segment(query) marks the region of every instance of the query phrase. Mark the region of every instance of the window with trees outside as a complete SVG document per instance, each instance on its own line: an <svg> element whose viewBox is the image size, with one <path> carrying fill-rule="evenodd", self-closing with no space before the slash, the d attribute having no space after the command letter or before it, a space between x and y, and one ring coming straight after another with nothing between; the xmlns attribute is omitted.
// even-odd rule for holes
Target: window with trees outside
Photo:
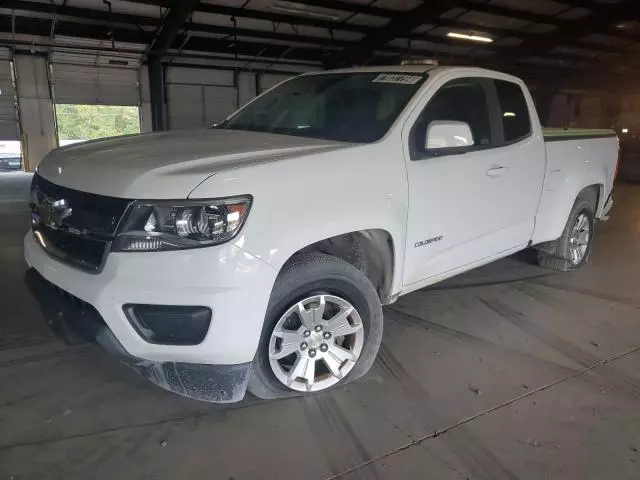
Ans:
<svg viewBox="0 0 640 480"><path fill-rule="evenodd" d="M139 107L134 106L91 105L71 104L56 104L56 114L59 142L61 146L77 142L115 136L140 133Z"/></svg>

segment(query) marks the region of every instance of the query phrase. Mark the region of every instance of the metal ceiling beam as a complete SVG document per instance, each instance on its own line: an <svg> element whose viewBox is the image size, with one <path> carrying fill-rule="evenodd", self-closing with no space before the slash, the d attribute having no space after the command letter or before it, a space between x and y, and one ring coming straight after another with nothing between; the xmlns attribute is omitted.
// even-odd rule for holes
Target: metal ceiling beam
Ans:
<svg viewBox="0 0 640 480"><path fill-rule="evenodd" d="M113 13L110 17L106 17L102 11L75 7L55 7L50 4L12 0L8 0L10 9L15 7L17 12L36 13L43 15L50 19L57 13L58 18L64 17L67 21L84 24L89 19L91 24L109 26L116 24L125 28L133 26L160 26L161 20L155 18L129 14ZM320 37L312 37L294 34L281 33L265 30L255 30L197 23L189 23L189 31L193 34L200 32L226 35L245 36L319 45L331 42L336 45L345 47L350 46L351 42ZM161 55L163 43L165 44L165 51L169 43L158 36L152 48L153 55ZM214 5L202 4L203 8L208 11L208 7ZM172 38L177 38L178 30ZM230 9L234 11L241 11L241 9ZM166 18L168 22L169 13Z"/></svg>
<svg viewBox="0 0 640 480"><path fill-rule="evenodd" d="M56 29L56 36L66 36L105 41L111 41L109 35L111 28L107 25L98 25L89 23L85 24L80 23L58 22ZM36 18L15 16L15 34L35 35L45 37L49 37L50 29L50 19L46 18ZM129 43L148 44L152 37L152 35L146 32L134 29L117 28L114 29L116 37L119 41ZM11 16L0 14L0 32L12 32Z"/></svg>
<svg viewBox="0 0 640 480"><path fill-rule="evenodd" d="M373 51L386 45L391 41L396 38L405 36L415 28L433 19L437 19L441 14L456 6L456 0L431 0L433 1L423 3L417 7L405 12L392 19L385 25L376 29L352 47L329 59L328 63L335 65L343 65L365 61L371 57Z"/></svg>
<svg viewBox="0 0 640 480"><path fill-rule="evenodd" d="M118 41L149 44L150 36L148 32L144 32L141 27L156 27L159 22L158 18L118 13L114 12L111 17L105 16L104 11L58 5L55 10L62 21L56 31L59 35L64 35L109 40L109 34L112 29ZM201 36L186 44L186 48L204 52L219 52L230 53L244 51L248 55L258 55L265 47L265 43L244 40L236 42L226 39L213 39ZM42 22L42 15L50 20L53 14L53 6L39 2L5 0L2 7L16 7L15 12L31 11L41 18L17 17L19 33L34 34L35 30L20 28L27 22ZM201 28L207 33L218 33L231 36L244 36L258 38L265 36L265 32L253 30L235 30L230 27L219 28L212 25L197 24L189 27L191 34L196 34L197 29ZM510 62L501 60L502 55L494 55L489 58L455 55L448 58L459 63L466 63L504 69L509 67ZM297 35L268 32L269 38L285 42L308 43L312 46L331 42L330 40L317 37L302 37ZM317 48L296 47L293 52L287 52L287 59L316 62L324 58L323 53ZM452 42L442 37L412 34L412 38L439 43L451 44ZM287 45L267 45L269 54L276 58L286 50ZM412 50L416 54L441 56L446 64L448 54L416 49ZM403 48L385 46L378 49L387 51L398 56L407 53ZM518 47L495 47L493 51L510 55L510 51L517 52ZM589 57L581 57L577 55L559 55L553 52L554 58L579 59L587 62ZM435 22L422 19L418 23L438 23L442 25L456 21L434 18ZM522 65L516 67L525 71L543 68L538 65ZM141 0L145 3L169 5L168 0ZM543 39L545 35L530 34L525 36L532 41ZM340 45L349 49L354 43L341 40ZM577 46L589 50L592 45L573 42ZM203 4L195 7L199 12L203 6L217 8L217 5ZM47 31L41 36L48 36L50 29L49 21L45 21ZM508 29L495 29L496 33L508 34ZM476 24L458 23L459 26L470 26ZM372 32L372 27L357 27ZM550 66L559 73L563 68ZM634 64L633 69L640 70L640 65ZM351 4L355 10L360 5ZM235 42L239 47L229 47ZM403 12L393 11L396 16ZM468 0L461 0L461 4L465 4ZM149 54L154 54L156 50L151 50ZM11 31L11 25L7 31ZM512 32L517 36L518 32Z"/></svg>
<svg viewBox="0 0 640 480"><path fill-rule="evenodd" d="M535 23L539 23L552 25L562 30L573 27L576 21L581 20L571 20L560 18L556 16L540 14L523 10L502 6L497 6L485 3L477 3L471 0L463 0L459 6L468 10L473 10L494 15L519 19ZM607 34L617 37L631 39L637 39L637 36L621 31L612 31ZM590 9L595 4L586 4L580 0L580 7ZM608 4L605 8L608 8L612 5ZM547 33L540 35L549 35ZM635 17L628 17L633 19Z"/></svg>
<svg viewBox="0 0 640 480"><path fill-rule="evenodd" d="M345 48L353 46L355 42L325 37L308 36L291 33L287 33L270 30L257 30L230 26L193 23L189 23L189 32L191 36L196 36L200 33L214 34L231 37L250 37L258 39L266 39L294 43L300 43L319 46L326 46L331 45ZM116 25L125 29L132 29L137 32L136 26L149 26L158 25L159 19L134 15L122 15L113 17L114 22L110 22L101 11L68 7L60 9L57 15L58 19L67 23L83 25L97 25L111 28ZM23 2L22 8L18 12L26 12L39 14L38 18L53 19L55 15L49 5L32 2ZM161 56L163 49L155 46L160 44L156 42L149 52L150 56ZM433 38L433 43L452 44L448 40ZM178 38L179 32L174 38Z"/></svg>
<svg viewBox="0 0 640 480"><path fill-rule="evenodd" d="M227 26L193 23L189 23L189 36L202 36L202 33L222 35L233 37L250 37L258 39L266 39L292 43L349 48L353 46L356 42L324 37L317 37L266 30L257 30ZM144 26L155 26L159 24L159 19L135 15L114 13L112 17L106 18L102 11L73 7L61 7L58 12L58 18L68 23L99 25L111 28L118 26L125 28L134 28ZM20 6L19 14L23 12L27 15L35 13L37 18L52 18L56 15L52 11L51 5L33 2L12 2ZM436 44L451 45L456 43L446 38L434 36L427 38L417 35L416 38L424 39ZM438 55L437 52L414 49L415 53L430 55ZM396 53L400 52L405 53L401 48L385 47L385 50ZM239 13L245 10L234 8L226 13ZM162 54L154 49L148 52L151 56ZM372 33L373 29L367 27L366 32ZM185 45L189 39L185 38Z"/></svg>
<svg viewBox="0 0 640 480"><path fill-rule="evenodd" d="M193 12L200 2L199 0L174 0L171 5L153 41L150 45L150 50L154 52L153 55L154 60L160 60L166 51L171 47L179 32L189 17Z"/></svg>
<svg viewBox="0 0 640 480"><path fill-rule="evenodd" d="M217 38L192 36L186 44L185 49L190 51L212 53L214 52L247 56L257 56L261 51L263 57L277 58L287 50L289 46L242 40L237 40L230 38ZM61 22L57 28L58 34L70 37L108 41L107 34L111 31L110 27L67 22ZM43 18L17 17L16 34L22 34L48 37L50 25L48 20ZM324 58L322 50L313 46L307 47L298 47L287 53L287 59L319 64ZM138 30L122 28L114 28L114 36L124 42L143 45L148 44L152 34ZM490 60L460 55L445 58L443 64L452 59L460 63L489 65ZM0 15L0 32L11 32L12 24L10 15ZM399 57L406 53L404 49L391 46L388 50L391 57ZM435 53L423 51L426 55Z"/></svg>
<svg viewBox="0 0 640 480"><path fill-rule="evenodd" d="M339 30L348 31L366 34L371 30L371 27L309 17L300 16L293 14L251 9L252 8L240 8L214 4L202 4L198 6L197 11L208 13L223 15L231 17L248 18L273 22L278 23L283 23L321 28L328 30Z"/></svg>
<svg viewBox="0 0 640 480"><path fill-rule="evenodd" d="M235 35L228 35L225 39L191 35L183 48L200 52L219 52L239 55L280 57L288 45L270 45L263 42L231 38ZM148 44L152 34L138 29L115 27L109 25L85 24L76 19L74 22L68 21L59 24L58 34L67 36L109 41L108 33L112 32L119 41L137 44ZM424 56L439 57L443 63L453 63L486 66L491 68L504 69L510 65L500 65L497 54L487 58L465 55L450 55L445 53L422 49L413 49L411 53ZM323 42L323 39L314 39L308 47L297 47L292 51L287 52L287 59L310 62L322 62L330 52L318 48L313 42ZM15 33L44 36L48 35L48 18L17 17L18 29ZM405 48L387 46L384 50L391 55L385 63L394 63L407 53ZM11 18L0 15L0 31L2 31L2 19L6 24L5 31L11 31ZM264 32L251 32L257 39L262 38ZM519 67L526 70L541 68L535 65ZM239 33L230 28L222 31L228 34ZM215 27L205 26L213 32L220 33ZM152 57L155 52L149 50L148 54ZM282 39L279 33L275 38ZM295 40L301 40L296 35ZM200 28L196 23L195 28ZM562 70L559 66L558 71Z"/></svg>
<svg viewBox="0 0 640 480"><path fill-rule="evenodd" d="M529 39L536 40L540 38L540 34L533 33L499 27L493 27L460 21L453 19L448 19L438 18L436 27L446 27L453 30L466 31L480 31L498 37L511 37L523 40ZM606 45L590 44L573 40L565 40L562 45L571 46L597 52L609 52L614 53L622 51L619 47ZM414 33L410 34L410 39L431 41L429 40L435 37L427 32L420 34ZM469 42L455 42L459 45L469 45ZM506 48L502 46L493 46L497 48ZM509 46L508 48L517 48L517 46ZM581 58L588 58L584 56Z"/></svg>
<svg viewBox="0 0 640 480"><path fill-rule="evenodd" d="M237 45L238 54L252 56L265 47L264 43L241 41L234 41L230 39L199 37L192 37L187 46L189 50L206 53L214 52L230 54L234 52L233 43ZM104 26L66 22L60 22L56 29L57 35L81 39L98 40L111 43L107 36L110 31L109 26ZM24 17L16 17L15 30L15 35L27 35L48 38L50 29L50 23L48 19ZM120 41L143 46L148 45L153 37L150 33L138 30L125 28L114 28L115 37ZM319 63L322 52L317 48L311 48L299 47L287 57L291 60L297 60ZM10 33L12 29L11 15L0 14L0 32ZM276 45L268 46L275 57L280 54L288 46ZM94 48L104 50L121 51L120 47L112 48ZM136 52L143 56L144 49ZM94 46L87 46L86 49L91 50ZM168 55L174 55L170 49ZM157 53L151 50L150 54ZM5 43L11 43L10 39ZM66 46L60 45L61 49Z"/></svg>
<svg viewBox="0 0 640 480"><path fill-rule="evenodd" d="M230 37L246 37L267 39L293 43L300 43L314 45L329 45L345 47L353 46L354 42L350 41L311 36L300 35L293 33L287 33L270 30L255 30L230 26L213 25L194 23L189 26L190 34L197 37L199 33L208 33L224 35Z"/></svg>
<svg viewBox="0 0 640 480"><path fill-rule="evenodd" d="M276 58L288 49L283 45L268 45L266 52L264 43L241 41L234 41L230 39L194 37L189 41L187 49L195 53L184 52L180 54L171 50L166 55L175 58L208 58L198 54L211 55L211 59L234 60L228 54L235 53L242 57L254 57L261 52L263 57ZM451 58L443 58L442 63L446 65L452 62L470 64L501 70L521 77L530 82L539 82L543 85L551 81L565 86L573 84L570 76L573 70L550 68L534 65L503 64L498 58L478 59L461 56ZM68 23L61 23L57 34L82 39L106 40L108 28ZM15 33L47 38L50 26L48 20L32 18L18 18ZM288 60L305 62L310 66L319 65L323 53L317 48L298 47L287 55ZM150 37L148 33L128 29L116 28L114 34L123 41L143 45L147 44ZM68 48L81 50L88 49L136 54L142 54L142 50L128 50L117 47L115 50L106 45L99 47L74 45ZM598 82L590 76L583 76L580 85L586 88L605 85L604 80L598 77ZM0 15L0 32L11 32L12 24L10 15ZM620 84L631 85L627 77L612 77L612 80ZM396 62L404 52L399 49L390 58L392 62L384 61L385 64ZM15 41L26 48L37 43ZM0 42L4 45L10 45L10 40ZM228 55L223 58L219 54Z"/></svg>
<svg viewBox="0 0 640 480"><path fill-rule="evenodd" d="M503 58L505 61L516 60L524 56L545 56L549 54L551 50L561 45L565 44L567 38L574 39L580 39L596 33L607 34L613 25L621 21L621 12L627 12L621 1L621 8L612 8L616 5L609 5L607 9L601 11L596 15L589 15L581 19L572 21L571 26L542 35L539 38L527 39L513 52ZM600 59L596 57L592 62L596 65L604 66L612 60ZM638 53L628 49L620 48L619 52L630 57ZM587 50L592 44L585 42L580 42Z"/></svg>
<svg viewBox="0 0 640 480"><path fill-rule="evenodd" d="M153 26L158 27L162 19L114 12L107 16L107 10L83 8L28 1L18 0L3 0L1 7L11 9L19 15L20 12L45 14L52 15L57 14L58 18L63 17L68 17L96 21L104 23L140 25Z"/></svg>
<svg viewBox="0 0 640 480"><path fill-rule="evenodd" d="M350 31L365 34L371 34L375 28L360 25L309 18L288 14L275 13L247 8L241 8L210 4L202 4L196 9L199 11L239 18L249 18L280 23L303 25L332 30L339 30ZM433 22L440 26L448 27L453 29L470 30L481 30L492 35L514 37L523 39L528 38L539 38L539 34L526 32L518 30L474 24L453 19L438 18ZM615 46L597 45L586 45L582 43L568 40L563 43L569 46L580 47L588 50L608 52L615 52L620 50ZM453 43L451 42L443 42L441 38L431 35L409 33L407 37L414 40L425 40L437 43ZM396 16L399 11L393 11ZM354 4L353 9L359 6ZM320 4L321 2L310 2Z"/></svg>
<svg viewBox="0 0 640 480"><path fill-rule="evenodd" d="M576 8L581 8L590 10L596 14L614 14L620 17L620 21L629 21L640 17L640 5L637 1L623 0L617 3L600 3L593 0L562 0L562 3Z"/></svg>
<svg viewBox="0 0 640 480"><path fill-rule="evenodd" d="M570 27L574 20L563 19L550 15L539 14L525 10L479 2L472 0L461 0L451 3L446 11L457 7L499 16L514 18L535 23L549 24L561 28ZM363 13L391 19L396 19L402 16L402 11L364 5L337 0L295 0L296 2L312 6L329 8L356 13ZM599 12L609 9L612 5L608 4L595 7L593 1L586 4L581 0L570 0L566 3L573 4ZM630 6L625 4L624 8L630 13L626 20L640 18L640 5ZM613 36L630 39L638 39L637 35L626 32L616 30L608 33ZM134 0L138 1L151 2L159 0ZM621 8L618 4L617 9ZM633 2L624 2L628 4Z"/></svg>
<svg viewBox="0 0 640 480"><path fill-rule="evenodd" d="M305 25L332 30L342 30L370 34L374 31L375 27L303 17L296 15L218 5L202 3L196 9L197 11L243 18L251 18L275 22ZM459 0L456 4L461 8L496 15L512 17L533 23L543 23L553 25L559 28L571 28L575 21L506 7L480 3L469 0ZM402 11L351 3L340 0L301 0L297 2L312 6L336 9L352 13L362 13L394 19L402 17ZM451 28L483 30L490 34L520 38L540 39L542 34L530 33L519 30L473 24L455 19L438 18L433 23ZM598 52L612 52L621 51L618 47L606 45L590 44L567 38L561 44ZM628 19L640 17L640 3L627 2L616 7L622 18L629 13ZM564 3L591 9L596 12L608 10L610 6L591 2L585 4L583 0L568 0ZM125 0L132 2L158 6L168 6L171 0ZM431 40L435 37L407 32L406 37L416 40L428 40L437 43L447 43L440 40ZM640 38L629 32L613 31L608 35L634 40L640 40ZM589 57L575 54L576 59ZM453 8L455 4L449 3L446 7ZM573 54L565 54L567 58ZM550 52L558 56L557 52Z"/></svg>
<svg viewBox="0 0 640 480"><path fill-rule="evenodd" d="M157 18L114 12L107 18L102 10L60 6L54 9L54 5L27 1L7 0L10 8L15 7L14 13L41 16L52 19L56 14L59 21L108 26L119 26L129 28L158 27L161 18ZM336 40L320 37L311 37L268 31L245 29L235 29L231 27L189 23L189 33L198 37L198 33L214 33L235 36L263 38L288 42L305 43L313 45L337 45L345 48L354 44L350 41ZM293 23L297 17L232 7L222 7L211 4L202 4L197 7L198 10L238 17L257 18L286 24ZM454 45L464 43L437 36L413 33L407 36L413 40L422 40L437 44ZM490 27L482 27L482 31L499 36L517 36L521 38L535 38L537 34L527 34L502 28ZM440 26L470 30L477 29L479 25L439 18L438 22ZM617 47L587 45L576 42L564 42L568 45L593 51L614 52L620 51ZM556 58L568 60L586 60L588 56L568 53L564 54L553 52ZM341 25L334 22L322 21L318 25L314 18L308 22L301 17L297 23L311 24L320 28L320 24ZM357 26L356 31L370 34L374 29L370 27ZM443 55L436 52L414 49L414 53L428 55ZM167 0L148 0L152 3L170 4ZM497 49L514 49L518 46L501 46ZM397 53L399 49L390 49ZM485 46L486 51L490 48ZM383 49L389 50L388 46Z"/></svg>
<svg viewBox="0 0 640 480"><path fill-rule="evenodd" d="M360 13L387 18L400 18L404 12L397 10L372 6L371 5L354 3L337 0L295 0L295 3L298 3L317 7L356 13ZM440 2L434 0L434 3L442 3Z"/></svg>

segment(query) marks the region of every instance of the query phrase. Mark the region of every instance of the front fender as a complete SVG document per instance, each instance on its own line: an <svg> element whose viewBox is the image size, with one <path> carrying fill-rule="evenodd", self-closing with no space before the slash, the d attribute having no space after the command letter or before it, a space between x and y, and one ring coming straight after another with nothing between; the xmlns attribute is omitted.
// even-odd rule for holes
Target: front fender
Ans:
<svg viewBox="0 0 640 480"><path fill-rule="evenodd" d="M301 157L222 172L207 179L191 193L190 198L207 198L251 194L254 200L249 216L239 236L234 240L236 245L279 270L292 255L306 246L331 237L360 230L379 229L387 231L392 239L395 253L392 291L399 291L402 272L407 204L407 188L406 171L401 152L392 147L392 142L382 141L374 144L353 146L339 151L311 154Z"/></svg>

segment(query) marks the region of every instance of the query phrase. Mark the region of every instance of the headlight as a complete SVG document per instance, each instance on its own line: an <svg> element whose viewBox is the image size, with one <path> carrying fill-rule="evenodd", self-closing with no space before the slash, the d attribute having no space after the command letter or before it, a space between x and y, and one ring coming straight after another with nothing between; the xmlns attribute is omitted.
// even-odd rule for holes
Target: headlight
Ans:
<svg viewBox="0 0 640 480"><path fill-rule="evenodd" d="M137 202L133 204L119 230L112 247L114 251L155 251L184 249L208 246L223 243L233 238L240 230L247 216L251 203L251 197L235 197L220 200L202 201L181 201Z"/></svg>

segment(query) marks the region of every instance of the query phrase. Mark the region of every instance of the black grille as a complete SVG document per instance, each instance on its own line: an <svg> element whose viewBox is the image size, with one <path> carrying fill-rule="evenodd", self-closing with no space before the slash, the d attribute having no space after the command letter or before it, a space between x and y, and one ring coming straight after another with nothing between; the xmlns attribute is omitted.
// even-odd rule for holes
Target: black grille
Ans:
<svg viewBox="0 0 640 480"><path fill-rule="evenodd" d="M92 272L98 272L102 267L118 224L131 200L86 193L56 185L34 174L31 193L32 226L36 239L47 252L65 262ZM64 201L64 208L56 210L56 202ZM59 215L63 210L65 215Z"/></svg>

